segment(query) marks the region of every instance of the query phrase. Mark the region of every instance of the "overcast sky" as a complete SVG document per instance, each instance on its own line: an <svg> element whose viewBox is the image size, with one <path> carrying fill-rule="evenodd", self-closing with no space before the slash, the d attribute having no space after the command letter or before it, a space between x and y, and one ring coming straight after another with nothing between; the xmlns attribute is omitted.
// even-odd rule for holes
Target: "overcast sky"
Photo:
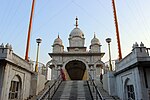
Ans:
<svg viewBox="0 0 150 100"><path fill-rule="evenodd" d="M89 49L90 44L91 40L94 36L94 32L96 33L96 37L100 40L102 52L105 52L105 55L102 60L104 62L108 61L108 51L107 44L105 40L108 37L112 38L111 47L112 59L118 59L118 53L117 44L114 21L113 15L112 4L111 0L36 0L34 16L31 37L31 41L29 57L34 61L36 57L36 47L37 49L36 38L42 38L42 42L40 46L40 50L39 61L45 64L50 60L48 53L52 52L52 45L58 34L62 40L66 51L69 44L68 38L71 31L74 27L75 21L75 17L77 16L79 20L79 28L83 31L85 38L85 45ZM122 53L124 58L127 54L131 52L133 43L138 42L139 44L142 40L146 47L150 47L150 8L149 3L150 5L150 0L115 0L116 2L117 13L119 25L121 43ZM11 44L15 53L20 56L24 58L25 54L28 27L32 0L0 0L0 44L5 43L3 44L9 43Z"/></svg>

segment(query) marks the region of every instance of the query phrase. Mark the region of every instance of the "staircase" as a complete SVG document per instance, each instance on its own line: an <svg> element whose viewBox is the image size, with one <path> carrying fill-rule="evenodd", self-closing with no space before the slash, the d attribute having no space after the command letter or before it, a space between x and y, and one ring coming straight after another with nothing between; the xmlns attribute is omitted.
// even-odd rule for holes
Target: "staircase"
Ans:
<svg viewBox="0 0 150 100"><path fill-rule="evenodd" d="M32 96L27 99L28 100L37 100L37 98L38 98L50 87L54 84L54 81L50 80L52 81L48 81L45 83L45 87L44 88L41 92L40 91L38 95Z"/></svg>
<svg viewBox="0 0 150 100"><path fill-rule="evenodd" d="M47 83L47 84L43 92L39 93L39 95L34 98L30 99L31 100L121 100L117 97L113 97L111 96L103 89L102 85L103 84L98 81L94 81L94 83L89 82L91 81L74 80L72 81L63 81L58 83L56 82L51 82ZM61 84L59 86L59 83ZM51 87L50 85L51 83ZM93 85L94 84L96 85Z"/></svg>
<svg viewBox="0 0 150 100"><path fill-rule="evenodd" d="M90 94L90 91L88 87L87 81L63 81L56 92L52 98L52 100L92 100L92 98Z"/></svg>
<svg viewBox="0 0 150 100"><path fill-rule="evenodd" d="M97 81L95 81L98 89L99 89L99 90L101 94L104 99L105 100L120 100L118 97L114 96L110 96L107 91L103 89L103 86L101 82Z"/></svg>

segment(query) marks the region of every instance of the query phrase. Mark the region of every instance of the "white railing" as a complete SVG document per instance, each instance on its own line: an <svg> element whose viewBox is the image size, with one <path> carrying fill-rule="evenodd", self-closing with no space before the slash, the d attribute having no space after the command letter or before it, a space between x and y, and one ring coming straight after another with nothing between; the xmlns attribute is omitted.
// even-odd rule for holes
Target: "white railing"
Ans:
<svg viewBox="0 0 150 100"><path fill-rule="evenodd" d="M115 61L117 60L112 60L111 63L113 72L114 71L116 70ZM105 65L107 68L108 71L110 67L109 62L108 60L106 63L105 61Z"/></svg>
<svg viewBox="0 0 150 100"><path fill-rule="evenodd" d="M91 75L89 72L89 86L93 100L95 98L97 100L105 100L101 94L97 86L94 81L94 80ZM95 95L94 96L94 94L95 94Z"/></svg>
<svg viewBox="0 0 150 100"><path fill-rule="evenodd" d="M39 62L38 63L38 72L45 76L47 75L47 71L45 70L47 70L45 65L43 63ZM32 67L33 71L35 71L35 66L36 62L35 61L31 61L33 65L33 69Z"/></svg>

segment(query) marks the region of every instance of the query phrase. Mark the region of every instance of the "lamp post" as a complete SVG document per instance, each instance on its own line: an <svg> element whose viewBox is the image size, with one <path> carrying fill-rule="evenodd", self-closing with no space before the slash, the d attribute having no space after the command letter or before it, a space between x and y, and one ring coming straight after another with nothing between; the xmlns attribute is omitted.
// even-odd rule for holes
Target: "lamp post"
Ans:
<svg viewBox="0 0 150 100"><path fill-rule="evenodd" d="M37 50L36 62L35 67L35 72L38 72L38 62L39 50L39 44L41 43L42 39L38 38L37 40L36 38L37 45L38 43Z"/></svg>
<svg viewBox="0 0 150 100"><path fill-rule="evenodd" d="M109 55L109 59L110 71L112 71L112 67L111 60L111 53L110 46L111 38L107 38L106 41L108 43Z"/></svg>

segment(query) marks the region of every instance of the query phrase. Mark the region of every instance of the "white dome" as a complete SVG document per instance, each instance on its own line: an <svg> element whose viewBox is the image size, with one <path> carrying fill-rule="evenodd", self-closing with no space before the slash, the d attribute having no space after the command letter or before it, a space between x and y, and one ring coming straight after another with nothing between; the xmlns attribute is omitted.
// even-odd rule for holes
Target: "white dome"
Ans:
<svg viewBox="0 0 150 100"><path fill-rule="evenodd" d="M91 45L95 45L96 44L100 45L99 39L95 37L97 36L94 35L94 37L91 41Z"/></svg>
<svg viewBox="0 0 150 100"><path fill-rule="evenodd" d="M62 45L62 41L59 37L58 35L58 38L55 39L53 45L59 44L57 45Z"/></svg>
<svg viewBox="0 0 150 100"><path fill-rule="evenodd" d="M69 38L78 37L84 38L84 34L83 33L80 29L76 27L77 28L74 28L71 32L69 36L71 37Z"/></svg>

